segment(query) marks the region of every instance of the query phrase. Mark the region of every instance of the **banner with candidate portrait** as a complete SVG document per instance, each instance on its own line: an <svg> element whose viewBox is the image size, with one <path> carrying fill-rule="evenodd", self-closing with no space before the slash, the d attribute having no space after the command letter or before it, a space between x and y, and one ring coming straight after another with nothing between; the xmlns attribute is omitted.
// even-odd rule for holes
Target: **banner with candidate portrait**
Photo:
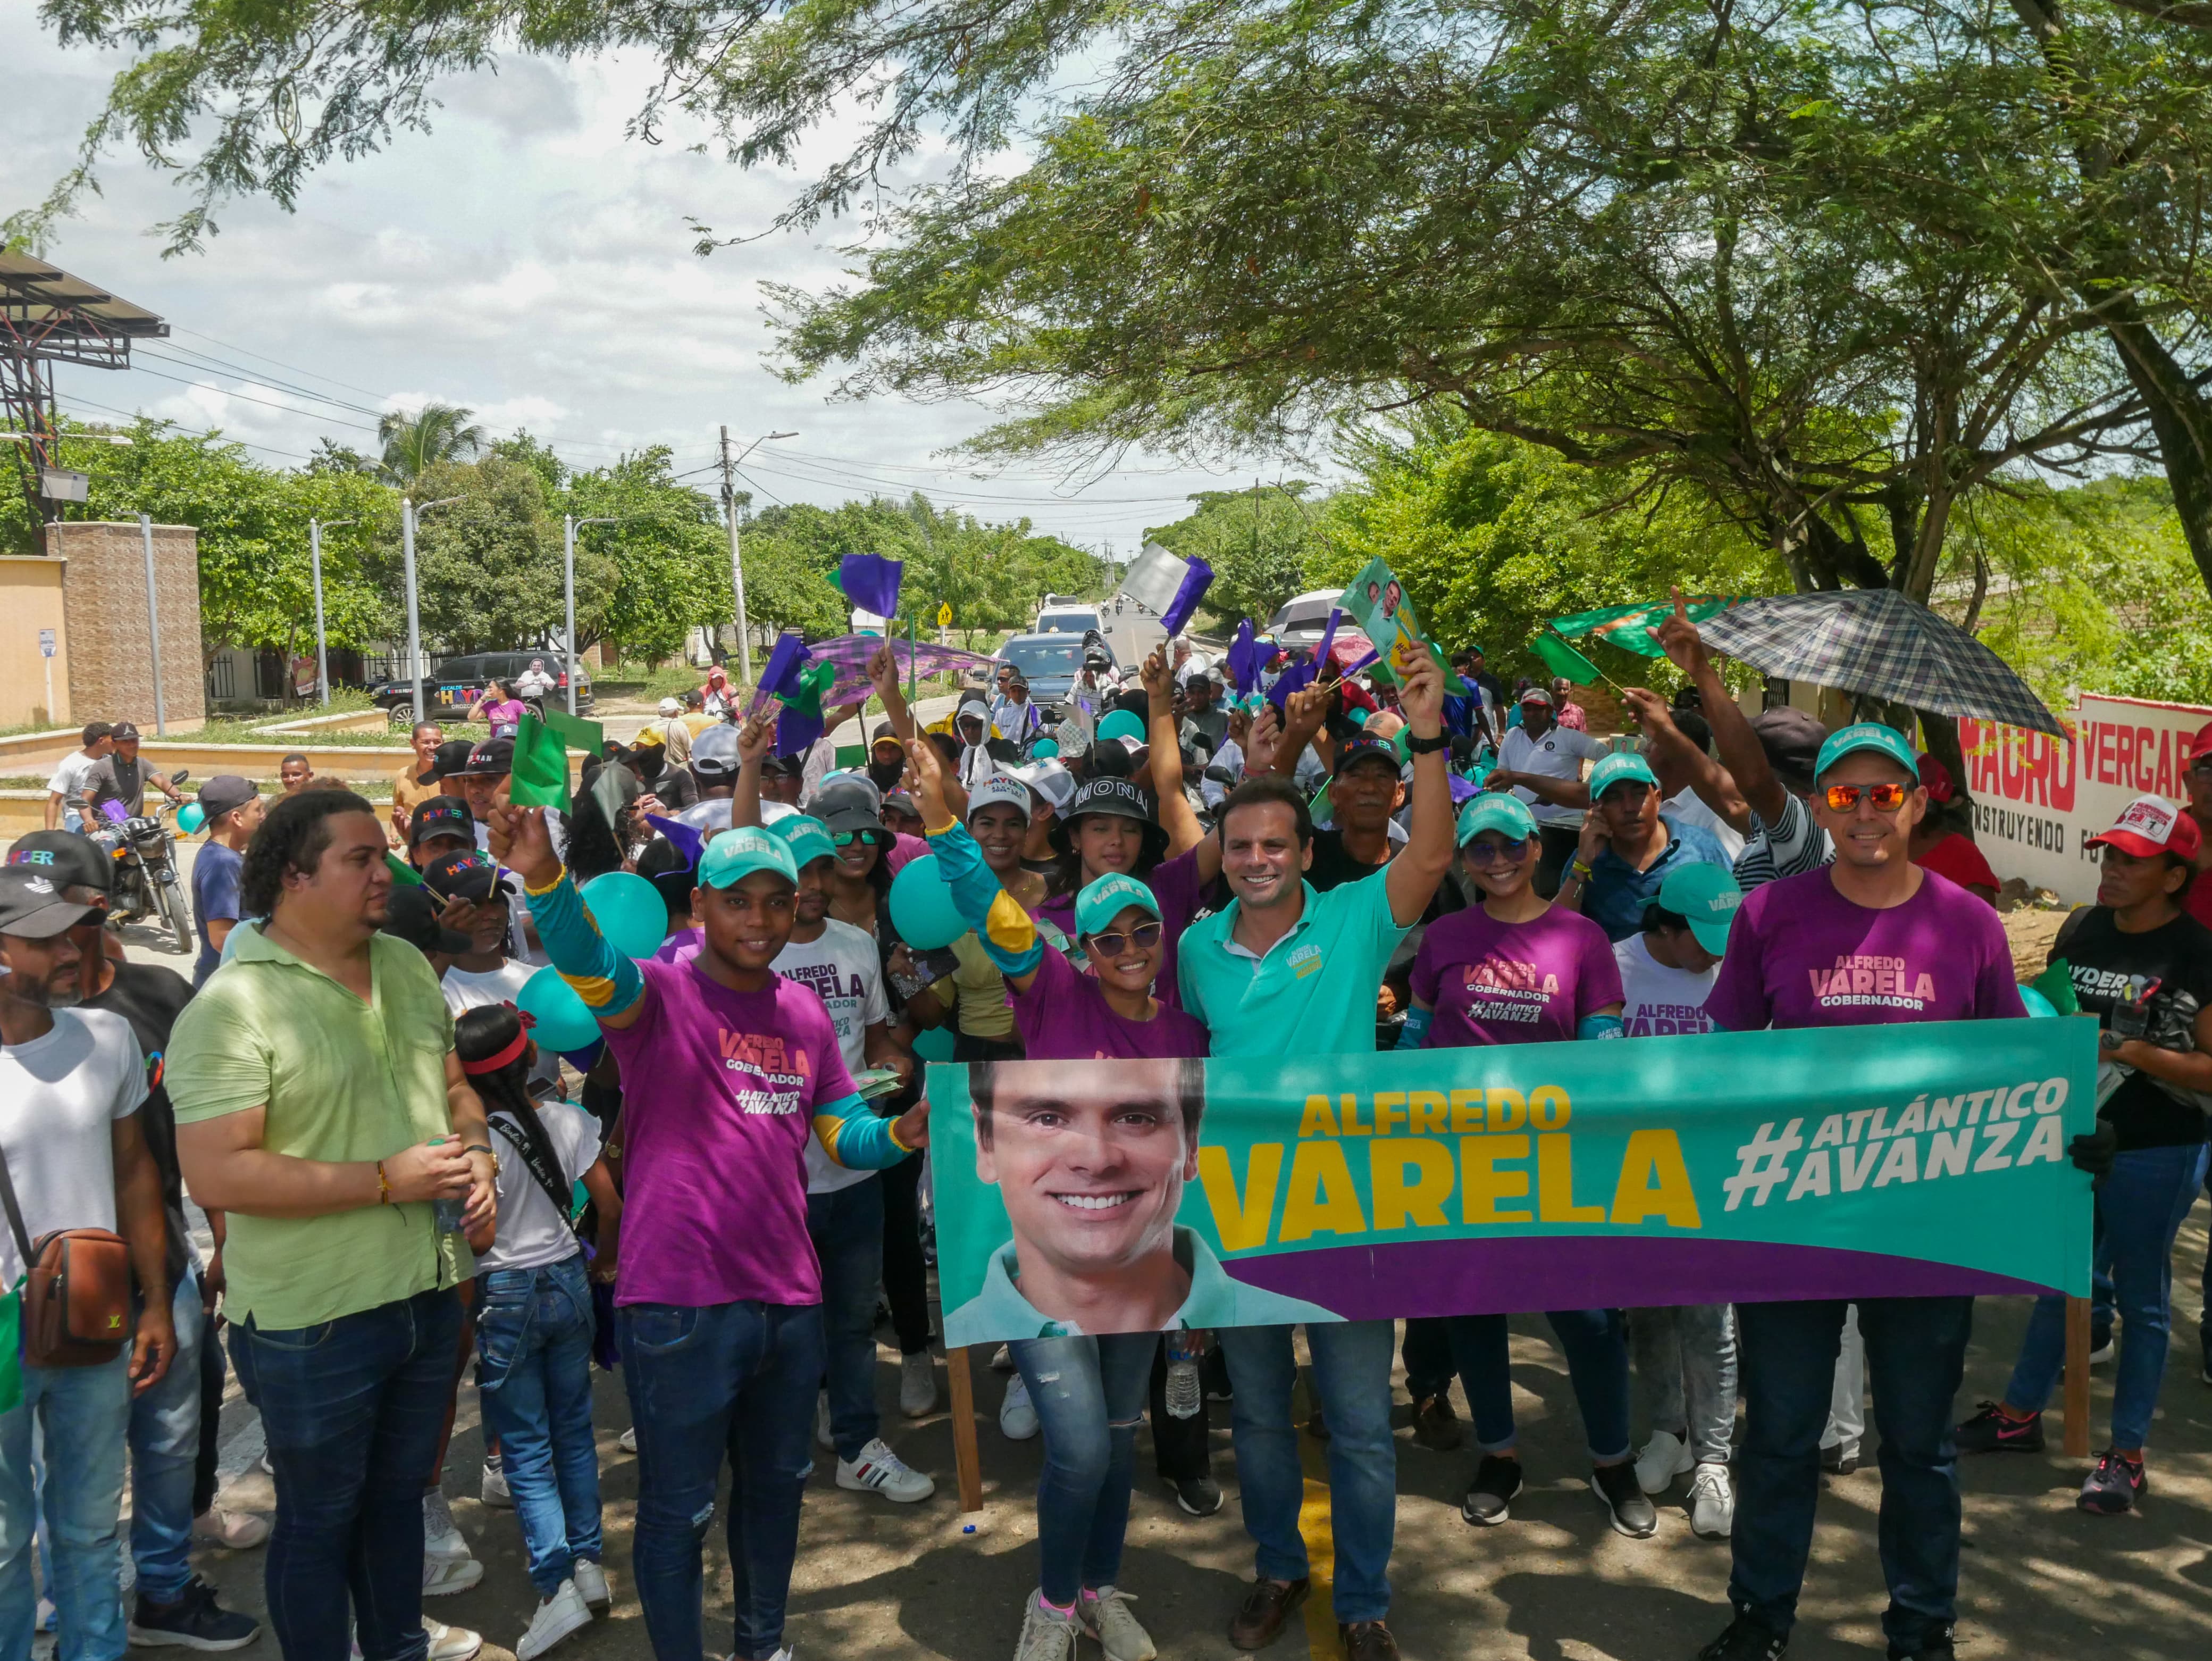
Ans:
<svg viewBox="0 0 2212 1661"><path fill-rule="evenodd" d="M2068 1143L2094 1127L2096 1027L2086 1019L2013 1019L1267 1059L1024 1061L928 1068L938 1263L949 1346L1085 1333L1473 1313L1828 1298L2090 1290L2091 1180L2069 1162Z"/></svg>

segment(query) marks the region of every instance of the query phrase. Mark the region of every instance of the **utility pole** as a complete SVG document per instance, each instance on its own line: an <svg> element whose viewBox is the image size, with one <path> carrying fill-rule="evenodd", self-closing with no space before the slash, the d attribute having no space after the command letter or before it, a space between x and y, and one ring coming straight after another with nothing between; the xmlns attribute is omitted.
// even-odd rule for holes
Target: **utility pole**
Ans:
<svg viewBox="0 0 2212 1661"><path fill-rule="evenodd" d="M327 672L325 604L320 550L321 532L325 523L311 517L311 568L314 603L317 648L318 678L321 705L326 709L330 703ZM331 528L357 523L354 519L327 522Z"/></svg>
<svg viewBox="0 0 2212 1661"><path fill-rule="evenodd" d="M720 465L723 478L722 490L729 543L742 684L750 685L752 679L750 660L749 627L740 552L740 533L734 479L736 467L762 442L796 436L796 432L773 432L761 436L732 458L727 425L720 427Z"/></svg>
<svg viewBox="0 0 2212 1661"><path fill-rule="evenodd" d="M576 686L578 673L578 659L575 643L574 576L575 538L578 530L586 526L615 524L622 521L613 518L577 519L572 515L564 515L564 588L565 607L566 698L568 715L576 715Z"/></svg>
<svg viewBox="0 0 2212 1661"><path fill-rule="evenodd" d="M155 589L156 575L150 516L142 512L137 516L142 532L149 636L150 660L157 737L166 737L166 716L162 663L159 637L159 613Z"/></svg>
<svg viewBox="0 0 2212 1661"><path fill-rule="evenodd" d="M418 725L427 718L422 692L423 665L420 641L418 596L415 547L416 525L421 514L461 499L456 496L416 507L408 496L402 501L403 572L408 630L408 647L413 722Z"/></svg>

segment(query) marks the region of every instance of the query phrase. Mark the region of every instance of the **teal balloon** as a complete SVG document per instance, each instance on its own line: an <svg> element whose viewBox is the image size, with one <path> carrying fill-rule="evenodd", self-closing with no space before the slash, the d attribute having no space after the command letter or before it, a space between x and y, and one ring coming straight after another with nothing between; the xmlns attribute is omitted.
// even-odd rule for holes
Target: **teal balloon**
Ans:
<svg viewBox="0 0 2212 1661"><path fill-rule="evenodd" d="M524 984L515 1001L519 1009L532 1015L537 1022L531 1033L541 1050L566 1052L585 1049L600 1037L599 1023L574 990L550 965L538 970Z"/></svg>
<svg viewBox="0 0 2212 1661"><path fill-rule="evenodd" d="M1030 753L1033 759L1056 757L1061 753L1060 747L1054 739L1040 739L1032 745Z"/></svg>
<svg viewBox="0 0 2212 1661"><path fill-rule="evenodd" d="M177 824L179 830L186 835L198 834L205 824L205 812L201 805L196 801L188 803L180 809L177 816Z"/></svg>
<svg viewBox="0 0 2212 1661"><path fill-rule="evenodd" d="M950 1063L955 1057L955 1038L950 1028L938 1027L923 1029L916 1033L912 1047L915 1057L926 1062Z"/></svg>
<svg viewBox="0 0 2212 1661"><path fill-rule="evenodd" d="M2018 989L2027 1014L2031 1018L2057 1017L2057 1011L2043 994L2032 986L2023 985Z"/></svg>
<svg viewBox="0 0 2212 1661"><path fill-rule="evenodd" d="M1097 739L1103 740L1120 739L1130 739L1143 742L1146 737L1145 723L1132 709L1115 709L1100 721L1096 730Z"/></svg>
<svg viewBox="0 0 2212 1661"><path fill-rule="evenodd" d="M971 926L960 913L947 886L940 878L936 856L927 854L908 862L894 878L889 897L890 916L900 937L914 950L930 951L947 946L969 931Z"/></svg>
<svg viewBox="0 0 2212 1661"><path fill-rule="evenodd" d="M661 945L666 931L667 908L649 880L633 873L618 871L604 873L586 882L580 892L605 938L623 955L634 958L650 958Z"/></svg>

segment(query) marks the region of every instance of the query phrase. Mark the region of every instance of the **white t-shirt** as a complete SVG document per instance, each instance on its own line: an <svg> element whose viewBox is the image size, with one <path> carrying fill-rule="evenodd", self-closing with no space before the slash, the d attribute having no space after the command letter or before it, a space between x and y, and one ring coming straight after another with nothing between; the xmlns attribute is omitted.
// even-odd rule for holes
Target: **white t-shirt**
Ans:
<svg viewBox="0 0 2212 1661"><path fill-rule="evenodd" d="M49 792L60 794L65 806L81 809L81 800L87 776L96 764L98 758L87 756L82 750L68 753L58 764L47 787Z"/></svg>
<svg viewBox="0 0 2212 1661"><path fill-rule="evenodd" d="M1498 764L1503 770L1565 781L1580 781L1584 761L1594 761L1609 752L1608 746L1583 732L1555 726L1539 739L1531 737L1524 727L1510 728L1500 744ZM1529 805L1539 826L1578 827L1584 820L1585 810L1543 802L1525 788L1516 788L1513 794Z"/></svg>
<svg viewBox="0 0 2212 1661"><path fill-rule="evenodd" d="M1704 1007L1719 973L1718 964L1699 974L1661 964L1651 955L1644 936L1638 933L1615 944L1613 948L1626 995L1622 1016L1626 1037L1699 1033L1714 1030Z"/></svg>
<svg viewBox="0 0 2212 1661"><path fill-rule="evenodd" d="M525 927L530 912L520 876L507 872L515 891L507 897L510 918L507 950L510 957L532 968L544 967L551 962L542 948L532 949ZM565 855L566 843L565 816L557 808L547 808L544 815L550 839L556 854ZM477 850L489 854L489 825L479 821L473 828Z"/></svg>
<svg viewBox="0 0 2212 1661"><path fill-rule="evenodd" d="M1710 831L1719 843L1731 864L1742 853L1746 838L1698 796L1693 788L1686 788L1677 795L1662 800L1662 812L1677 821L1698 825Z"/></svg>
<svg viewBox="0 0 2212 1661"><path fill-rule="evenodd" d="M519 1003L521 989L538 970L532 964L508 957L496 970L471 972L456 965L449 968L440 984L449 1011L457 1017L465 1010L504 1003ZM531 1074L532 1081L558 1088L560 1062L558 1055L541 1046L538 1062Z"/></svg>
<svg viewBox="0 0 2212 1661"><path fill-rule="evenodd" d="M30 1238L65 1228L117 1229L112 1125L137 1110L148 1095L145 1063L133 1031L122 1016L109 1011L59 1009L52 1012L53 1027L46 1035L27 1044L0 1046L0 1144ZM0 1286L13 1287L26 1270L11 1230L0 1220Z"/></svg>
<svg viewBox="0 0 2212 1661"><path fill-rule="evenodd" d="M868 1025L888 1022L889 1010L875 942L863 930L832 918L825 920L823 934L811 942L789 941L772 965L779 975L811 988L819 995L838 1037L842 1056L848 1072L856 1076L866 1068L865 1030ZM837 1165L822 1148L817 1139L810 1136L805 1143L808 1192L829 1192L853 1185L874 1173Z"/></svg>
<svg viewBox="0 0 2212 1661"><path fill-rule="evenodd" d="M516 1146L497 1125L503 1120L513 1123L508 1113L501 1109L491 1115L493 1143L500 1158L495 1185L498 1209L497 1232L493 1247L476 1259L478 1271L538 1268L565 1261L581 1250L564 1210L558 1213ZM601 1142L598 1121L581 1109L559 1100L538 1100L538 1116L552 1145L562 1176L572 1185L599 1159Z"/></svg>

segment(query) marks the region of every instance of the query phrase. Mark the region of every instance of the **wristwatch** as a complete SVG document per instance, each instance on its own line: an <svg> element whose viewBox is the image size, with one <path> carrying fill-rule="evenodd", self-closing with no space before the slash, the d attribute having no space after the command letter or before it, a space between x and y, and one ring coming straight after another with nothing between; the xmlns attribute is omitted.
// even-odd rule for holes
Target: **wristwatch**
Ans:
<svg viewBox="0 0 2212 1661"><path fill-rule="evenodd" d="M1434 753L1449 749L1450 743L1449 734L1441 731L1431 739L1423 739L1413 733L1408 727L1406 740L1406 747L1409 753L1419 755Z"/></svg>
<svg viewBox="0 0 2212 1661"><path fill-rule="evenodd" d="M487 1144L481 1143L465 1146L464 1153L480 1152L485 1153L491 1161L495 1181L500 1173L501 1163L499 1155L495 1149Z"/></svg>

